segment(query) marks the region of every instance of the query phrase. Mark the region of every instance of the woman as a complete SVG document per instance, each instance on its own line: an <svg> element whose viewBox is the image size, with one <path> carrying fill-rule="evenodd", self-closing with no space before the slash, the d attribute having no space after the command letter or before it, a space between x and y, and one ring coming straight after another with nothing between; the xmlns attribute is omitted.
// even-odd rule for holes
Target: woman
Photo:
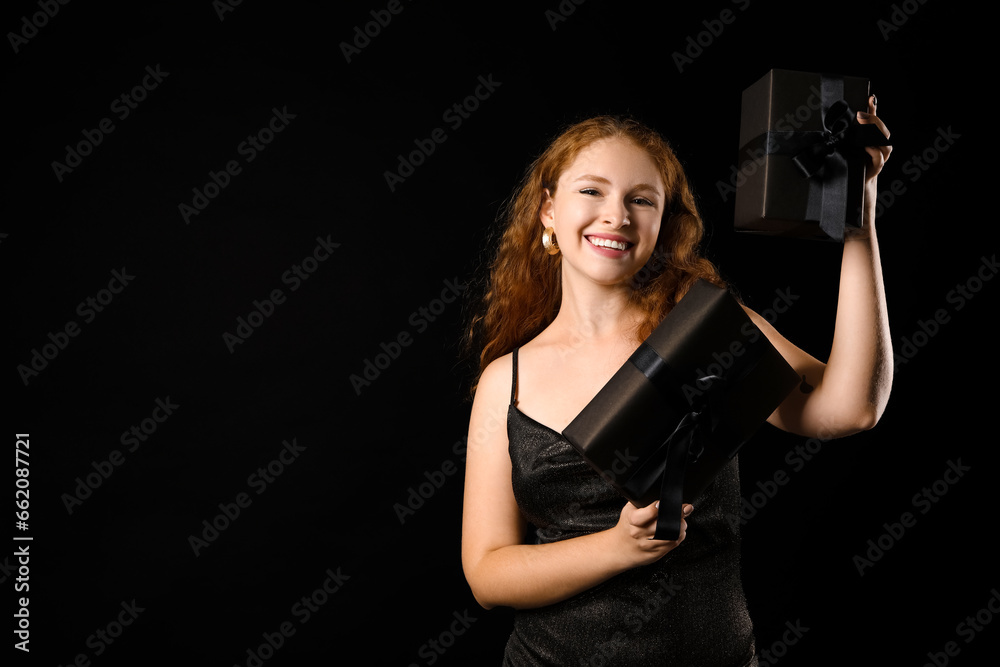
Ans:
<svg viewBox="0 0 1000 667"><path fill-rule="evenodd" d="M652 540L658 507L633 507L585 463L560 434L699 277L723 285L713 265L697 253L704 229L682 168L663 138L635 121L600 116L570 127L536 160L508 209L507 224L491 272L482 312L470 329L470 337L481 339L481 372L475 391L468 442L462 548L463 567L474 596L483 607L510 606L518 609L504 665L754 665L753 635L739 578L739 536L731 516L739 515L739 483L734 459L699 499L697 509L685 504L677 541ZM839 437L875 426L885 405L891 383L892 357L874 223L876 177L891 149L869 148L863 232L845 239L834 343L825 365L786 340L760 316L747 309L752 320L814 390L792 393L767 420L777 427L804 436ZM871 99L859 123L872 123L888 136Z"/></svg>

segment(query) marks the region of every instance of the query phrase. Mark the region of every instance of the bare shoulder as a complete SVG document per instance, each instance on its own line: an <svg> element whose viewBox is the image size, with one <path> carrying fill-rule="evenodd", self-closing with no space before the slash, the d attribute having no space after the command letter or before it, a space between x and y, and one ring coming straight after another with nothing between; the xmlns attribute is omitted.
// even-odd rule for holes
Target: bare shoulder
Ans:
<svg viewBox="0 0 1000 667"><path fill-rule="evenodd" d="M468 444L470 449L486 448L497 451L505 449L507 412L510 401L512 382L512 355L508 353L487 365L480 377L472 406Z"/></svg>
<svg viewBox="0 0 1000 667"><path fill-rule="evenodd" d="M499 397L509 396L512 387L513 371L513 353L507 353L488 364L481 374L476 391L476 401L482 400L491 403Z"/></svg>

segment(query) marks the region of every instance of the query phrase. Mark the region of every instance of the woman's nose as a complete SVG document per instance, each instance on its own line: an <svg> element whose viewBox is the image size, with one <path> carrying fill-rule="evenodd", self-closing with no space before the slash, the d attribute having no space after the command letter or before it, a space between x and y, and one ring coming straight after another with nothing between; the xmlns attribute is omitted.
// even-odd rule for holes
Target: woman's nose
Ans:
<svg viewBox="0 0 1000 667"><path fill-rule="evenodd" d="M609 205L602 213L604 223L609 225L616 230L631 224L628 218L628 210L620 203L615 205Z"/></svg>

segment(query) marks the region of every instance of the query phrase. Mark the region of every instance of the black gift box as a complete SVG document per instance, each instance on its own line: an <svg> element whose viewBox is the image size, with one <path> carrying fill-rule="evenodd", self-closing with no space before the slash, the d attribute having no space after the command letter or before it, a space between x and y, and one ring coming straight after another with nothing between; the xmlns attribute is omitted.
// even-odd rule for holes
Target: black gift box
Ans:
<svg viewBox="0 0 1000 667"><path fill-rule="evenodd" d="M675 539L679 528L681 502L693 502L800 380L798 376L728 292L705 281L698 281L595 397L565 429L563 435L596 471L606 478L632 503L640 508L660 499L658 539Z"/></svg>
<svg viewBox="0 0 1000 667"><path fill-rule="evenodd" d="M868 111L869 81L864 78L773 69L743 92L738 167L733 176L736 185L735 226L737 231L801 238L843 240L845 228L862 226L865 168L868 161L864 146L889 145L888 141L874 125L857 123L856 111Z"/></svg>

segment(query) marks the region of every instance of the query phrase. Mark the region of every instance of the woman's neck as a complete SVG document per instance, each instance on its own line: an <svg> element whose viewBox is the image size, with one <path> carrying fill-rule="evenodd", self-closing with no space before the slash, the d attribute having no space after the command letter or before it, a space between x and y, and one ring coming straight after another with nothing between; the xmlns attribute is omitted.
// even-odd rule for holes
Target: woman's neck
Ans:
<svg viewBox="0 0 1000 667"><path fill-rule="evenodd" d="M553 332L562 337L568 337L578 346L593 344L599 346L618 343L630 338L639 319L634 305L630 303L630 288L626 285L605 286L592 283L582 284L578 281L564 281L559 312L552 323Z"/></svg>

